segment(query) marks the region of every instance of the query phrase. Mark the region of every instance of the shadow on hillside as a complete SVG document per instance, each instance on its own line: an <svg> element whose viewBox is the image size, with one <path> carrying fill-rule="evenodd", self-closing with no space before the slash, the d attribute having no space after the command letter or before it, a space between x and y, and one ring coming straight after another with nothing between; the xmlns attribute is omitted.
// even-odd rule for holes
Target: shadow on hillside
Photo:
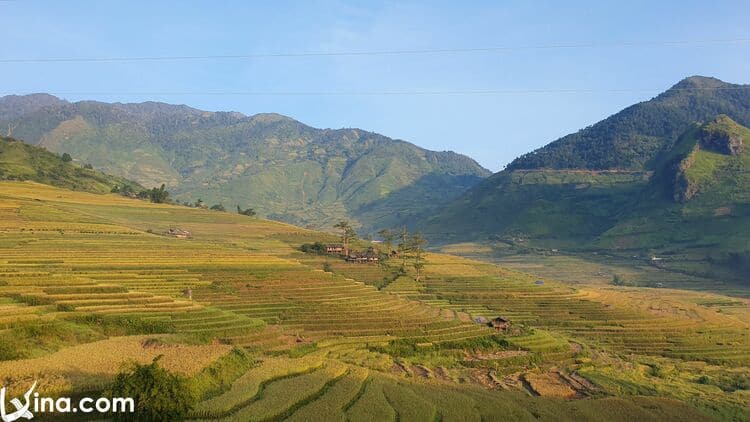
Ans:
<svg viewBox="0 0 750 422"><path fill-rule="evenodd" d="M414 227L427 218L434 214L437 209L463 194L466 190L480 182L483 178L472 175L451 175L431 173L420 178L410 185L391 192L385 197L350 211L352 215L364 224L363 231L369 231L373 232L383 228L392 228L398 226Z"/></svg>

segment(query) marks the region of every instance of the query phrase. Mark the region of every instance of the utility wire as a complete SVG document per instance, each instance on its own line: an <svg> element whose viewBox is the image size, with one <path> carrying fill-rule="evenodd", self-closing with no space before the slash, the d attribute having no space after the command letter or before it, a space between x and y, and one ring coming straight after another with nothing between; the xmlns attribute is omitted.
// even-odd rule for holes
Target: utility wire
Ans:
<svg viewBox="0 0 750 422"><path fill-rule="evenodd" d="M750 38L731 38L725 39L666 41L621 42L603 43L582 43L558 44L503 46L467 48L415 49L389 50L292 52L235 54L221 55L143 56L99 57L57 57L27 58L0 58L0 63L44 63L67 62L144 62L214 60L228 60L274 58L336 57L359 56L416 55L479 53L530 50L548 50L621 47L680 46L694 46L724 44L738 44L750 42Z"/></svg>
<svg viewBox="0 0 750 422"><path fill-rule="evenodd" d="M135 91L131 92L115 91L27 91L28 93L37 92L43 92L55 95L105 96L109 95L136 96L235 96L428 96L451 95L501 95L534 94L623 93L663 92L665 88L643 88L639 89L493 89L461 90L406 90L400 91L396 90L390 91ZM750 85L732 86L672 88L668 91L727 91L750 90ZM0 95L17 95L17 93L5 93Z"/></svg>

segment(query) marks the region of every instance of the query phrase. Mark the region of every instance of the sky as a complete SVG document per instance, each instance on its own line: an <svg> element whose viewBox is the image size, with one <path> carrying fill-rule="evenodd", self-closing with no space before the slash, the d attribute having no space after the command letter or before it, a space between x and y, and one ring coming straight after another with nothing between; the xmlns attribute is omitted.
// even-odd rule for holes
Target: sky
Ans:
<svg viewBox="0 0 750 422"><path fill-rule="evenodd" d="M188 1L0 0L0 95L49 92L71 101L88 99L112 102L160 101L187 105L210 111L277 112L319 128L355 127L402 139L432 150L450 150L468 155L495 172L520 155L594 123L634 103L651 98L689 75L713 76L732 83L750 83L750 1L640 1L616 2L590 1L358 1ZM220 59L72 61L22 61L18 59L166 57L248 55L255 57ZM350 53L401 52L397 54L329 54Z"/></svg>

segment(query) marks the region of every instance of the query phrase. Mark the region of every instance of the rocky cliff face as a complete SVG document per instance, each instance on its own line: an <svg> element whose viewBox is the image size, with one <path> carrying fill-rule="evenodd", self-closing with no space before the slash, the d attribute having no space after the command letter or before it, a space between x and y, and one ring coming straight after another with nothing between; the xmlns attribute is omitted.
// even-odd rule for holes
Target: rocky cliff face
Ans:
<svg viewBox="0 0 750 422"><path fill-rule="evenodd" d="M690 153L677 164L676 169L674 185L674 201L683 203L688 201L694 197L699 191L698 185L688 177L688 171L695 162L696 156L701 148L696 144Z"/></svg>
<svg viewBox="0 0 750 422"><path fill-rule="evenodd" d="M704 148L727 155L737 156L742 153L743 147L742 140L740 135L720 130L712 130L705 126L701 131L700 138L700 145Z"/></svg>

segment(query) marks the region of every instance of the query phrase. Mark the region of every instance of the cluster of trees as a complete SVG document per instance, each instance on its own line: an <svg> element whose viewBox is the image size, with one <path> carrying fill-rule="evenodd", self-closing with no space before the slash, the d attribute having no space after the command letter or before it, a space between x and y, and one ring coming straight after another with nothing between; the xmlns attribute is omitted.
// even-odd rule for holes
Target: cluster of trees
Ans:
<svg viewBox="0 0 750 422"><path fill-rule="evenodd" d="M142 199L147 199L154 203L165 203L172 202L169 198L169 193L166 188L164 183L158 188L147 189L136 192L131 185L114 186L111 191L113 193L118 193L124 196L135 197ZM226 212L226 208L221 203L210 206L206 205L203 200L199 198L198 200L192 203L188 201L174 201L174 203L194 208L207 208L215 211ZM243 215L252 217L257 215L256 211L252 208L246 208L244 209L237 205L237 213Z"/></svg>
<svg viewBox="0 0 750 422"><path fill-rule="evenodd" d="M384 263L392 259L398 259L401 264L401 272L406 272L407 267L412 267L415 271L415 280L420 281L425 262L424 255L424 251L427 241L420 233L410 233L405 227L400 229L386 229L380 230L377 234L382 240L383 248L380 261ZM333 226L339 231L345 254L349 254L349 248L350 244L358 239L357 233L348 221L342 220ZM310 252L319 253L317 245L313 244L308 247Z"/></svg>
<svg viewBox="0 0 750 422"><path fill-rule="evenodd" d="M61 156L61 160L65 163L69 163L73 161L72 156L68 153L63 153ZM84 169L93 170L93 166L89 163L85 163L83 167Z"/></svg>
<svg viewBox="0 0 750 422"><path fill-rule="evenodd" d="M401 260L401 266L404 270L410 264L416 271L415 280L420 281L424 264L424 248L428 241L419 233L409 233L405 227L397 230L391 229L383 229L378 232L378 236L382 239L385 248L389 257L395 252L397 257Z"/></svg>
<svg viewBox="0 0 750 422"><path fill-rule="evenodd" d="M300 246L300 250L303 252L308 253L322 255L326 253L326 247L323 243L319 242L315 242L313 243L306 243Z"/></svg>
<svg viewBox="0 0 750 422"><path fill-rule="evenodd" d="M142 191L138 196L149 200L154 203L166 203L169 198L169 192L165 188L165 184L163 184L158 188L153 188L150 190Z"/></svg>
<svg viewBox="0 0 750 422"><path fill-rule="evenodd" d="M169 202L169 193L166 189L164 183L158 188L143 190L136 192L131 185L115 186L111 189L111 193L118 193L124 196L135 197L142 199L147 199L154 203L165 203Z"/></svg>

